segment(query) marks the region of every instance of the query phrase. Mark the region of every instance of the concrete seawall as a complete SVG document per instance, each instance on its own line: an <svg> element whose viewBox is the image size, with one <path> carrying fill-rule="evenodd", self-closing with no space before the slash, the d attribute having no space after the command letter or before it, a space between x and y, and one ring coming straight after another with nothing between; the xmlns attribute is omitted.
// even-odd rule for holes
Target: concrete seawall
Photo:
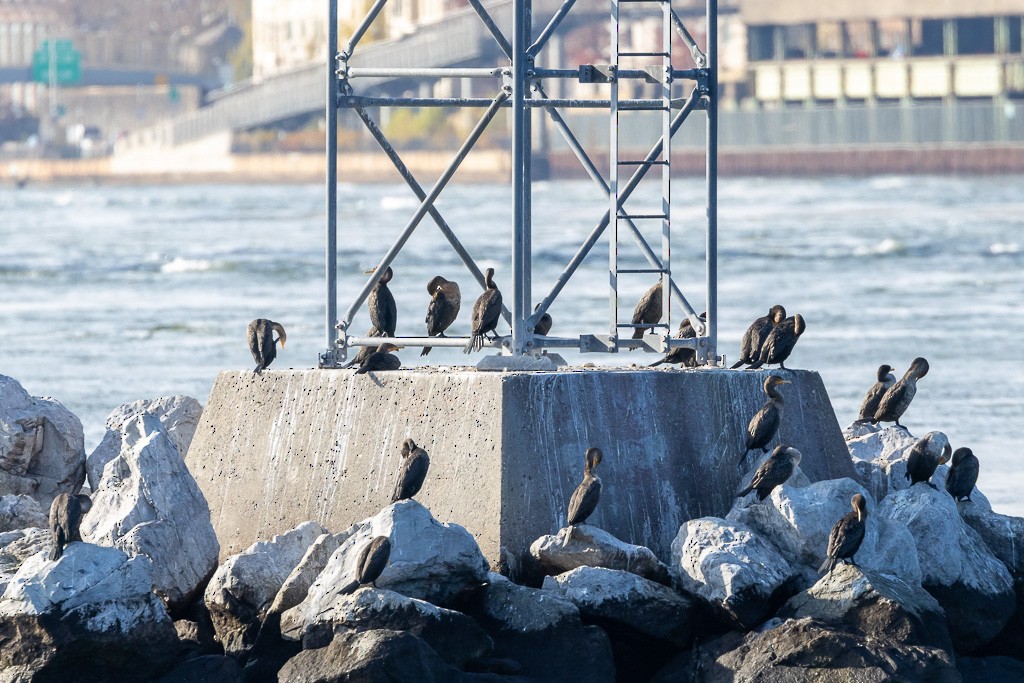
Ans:
<svg viewBox="0 0 1024 683"><path fill-rule="evenodd" d="M259 377L246 370L219 373L186 460L209 503L223 558L310 518L338 531L386 506L399 470L401 441L410 436L430 453L431 469L419 498L439 519L465 525L493 563L501 546L520 551L539 535L553 532L565 523L568 500L582 476L584 450L598 445L606 455L598 473L604 484L601 502L590 521L629 542L647 545L665 560L680 524L694 517L726 514L744 471L737 470L748 420L765 401L761 388L766 371L582 370L534 373L493 373L464 369L421 368L368 375L336 370L267 371ZM782 389L788 405L780 438L804 452L802 468L811 481L852 475L852 464L820 376L811 371L771 371L793 381Z"/></svg>

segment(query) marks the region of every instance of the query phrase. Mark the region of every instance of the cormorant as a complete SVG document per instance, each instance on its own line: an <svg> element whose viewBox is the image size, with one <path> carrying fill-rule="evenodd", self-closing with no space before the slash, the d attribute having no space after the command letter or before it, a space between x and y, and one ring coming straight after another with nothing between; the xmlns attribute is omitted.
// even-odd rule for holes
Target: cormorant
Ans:
<svg viewBox="0 0 1024 683"><path fill-rule="evenodd" d="M839 560L848 560L848 564L854 564L853 559L861 544L865 534L867 513L866 500L859 492L852 497L851 502L853 510L838 521L831 530L827 549L827 557L819 569L819 573L830 573Z"/></svg>
<svg viewBox="0 0 1024 683"><path fill-rule="evenodd" d="M400 347L390 343L385 343L380 345L364 359L360 366L355 372L355 374L363 374L373 371L383 371L396 370L401 367L401 360L390 352L397 351Z"/></svg>
<svg viewBox="0 0 1024 683"><path fill-rule="evenodd" d="M894 422L896 426L903 427L898 421L909 406L916 393L916 384L918 380L926 375L930 366L924 357L919 357L914 359L902 378L890 387L882 397L871 421L872 425L881 422Z"/></svg>
<svg viewBox="0 0 1024 683"><path fill-rule="evenodd" d="M425 321L427 326L427 336L445 337L444 332L455 320L460 310L461 304L461 292L457 283L446 279L441 276L436 276L427 284L427 290L431 297ZM432 347L424 346L421 352L421 356L428 355Z"/></svg>
<svg viewBox="0 0 1024 683"><path fill-rule="evenodd" d="M51 530L52 546L49 559L55 561L61 557L66 545L75 541L82 541L80 533L80 524L83 516L91 509L92 503L91 499L88 495L80 494L61 493L52 501L49 513L49 525Z"/></svg>
<svg viewBox="0 0 1024 683"><path fill-rule="evenodd" d="M387 285L393 277L393 269L389 266L370 292L367 305L372 326L381 332L380 336L395 337L397 323L397 306L393 295Z"/></svg>
<svg viewBox="0 0 1024 683"><path fill-rule="evenodd" d="M583 479L572 494L568 510L568 524L570 528L583 523L595 510L599 500L602 486L600 478L593 473L603 458L603 452L598 448L592 447L587 449L585 457L586 461Z"/></svg>
<svg viewBox="0 0 1024 683"><path fill-rule="evenodd" d="M787 318L775 326L768 335L761 349L758 361L749 366L753 369L759 368L763 365L779 364L781 369L785 369L784 362L790 355L798 339L805 330L805 322L801 315L797 314Z"/></svg>
<svg viewBox="0 0 1024 683"><path fill-rule="evenodd" d="M392 502L413 498L419 491L425 479L430 463L428 454L425 450L417 446L412 438L406 438L400 451L403 459L398 479L396 483L392 497Z"/></svg>
<svg viewBox="0 0 1024 683"><path fill-rule="evenodd" d="M534 335L547 336L551 329L553 321L550 313L546 312L537 322L534 327ZM535 307L534 312L536 312L540 307L539 302Z"/></svg>
<svg viewBox="0 0 1024 683"><path fill-rule="evenodd" d="M762 501L777 487L786 482L793 473L802 458L802 454L796 448L779 445L757 470L748 486L738 493L738 497L742 497L755 490L758 500Z"/></svg>
<svg viewBox="0 0 1024 683"><path fill-rule="evenodd" d="M744 334L741 342L740 359L730 368L735 369L745 364L751 364L759 361L761 349L772 329L786 318L785 308L781 305L776 305L771 307L767 315L757 318L748 328Z"/></svg>
<svg viewBox="0 0 1024 683"><path fill-rule="evenodd" d="M957 503L962 499L971 500L971 494L978 478L979 472L979 461L970 448L960 447L953 452L951 464L946 479L945 488Z"/></svg>
<svg viewBox="0 0 1024 683"><path fill-rule="evenodd" d="M663 285L661 279L659 282L652 286L641 298L635 307L631 321L635 325L645 324L652 325L661 321L663 310ZM632 339L641 339L646 331L653 328L640 326L633 329Z"/></svg>
<svg viewBox="0 0 1024 683"><path fill-rule="evenodd" d="M865 396L860 407L859 414L857 422L870 422L874 415L881 400L885 393L896 381L895 376L891 373L892 367L886 364L879 366L876 375L876 381L868 391Z"/></svg>
<svg viewBox="0 0 1024 683"><path fill-rule="evenodd" d="M349 594L355 591L360 585L373 584L386 567L390 556L391 548L391 542L387 536L377 536L368 542L358 556L355 564L356 568L356 579L345 586L340 590L341 594Z"/></svg>
<svg viewBox="0 0 1024 683"><path fill-rule="evenodd" d="M276 342L280 342L282 349L285 347L286 333L282 325L267 319L259 318L250 322L247 329L247 335L249 347L256 363L255 374L259 374L272 363L276 356ZM278 338L274 340L273 333L278 332Z"/></svg>
<svg viewBox="0 0 1024 683"><path fill-rule="evenodd" d="M370 355L376 351L377 347L367 346L363 346L351 360L342 367L347 368L351 367L354 365L361 365ZM365 336L370 337L382 337L383 333L375 327L371 326Z"/></svg>
<svg viewBox="0 0 1024 683"><path fill-rule="evenodd" d="M499 338L495 331L501 314L502 306L502 297L500 292L493 280L494 268L488 268L485 273L485 289L477 299L473 308L471 338L463 352L480 351L484 337L487 332L493 333L495 339Z"/></svg>
<svg viewBox="0 0 1024 683"><path fill-rule="evenodd" d="M691 348L683 347L680 347L670 350L668 354L663 358L649 365L649 367L654 367L664 363L679 364L686 367L697 367L696 354L696 350ZM675 337L679 339L696 338L696 333L688 316L681 323ZM701 322L706 322L706 311L699 316Z"/></svg>
<svg viewBox="0 0 1024 683"><path fill-rule="evenodd" d="M765 380L763 387L764 392L769 399L765 405L761 407L748 423L746 448L740 460L741 463L751 450L760 449L765 453L768 449L768 445L777 433L782 420L784 408L784 401L777 388L779 385L791 383L775 375L769 375Z"/></svg>
<svg viewBox="0 0 1024 683"><path fill-rule="evenodd" d="M934 431L928 433L913 445L908 456L905 477L911 481L911 485L921 482L925 482L933 488L937 488L929 480L939 465L945 463L949 458L951 448L944 434Z"/></svg>

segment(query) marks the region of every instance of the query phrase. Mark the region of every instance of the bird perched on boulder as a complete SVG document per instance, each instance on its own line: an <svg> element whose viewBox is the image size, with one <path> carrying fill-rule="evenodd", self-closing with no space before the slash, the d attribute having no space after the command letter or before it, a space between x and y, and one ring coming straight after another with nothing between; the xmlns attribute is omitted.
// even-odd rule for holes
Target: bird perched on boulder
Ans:
<svg viewBox="0 0 1024 683"><path fill-rule="evenodd" d="M904 414L916 394L917 386L917 381L926 375L930 366L924 357L919 357L914 359L902 378L886 390L879 403L874 415L871 419L872 425L881 422L894 422L897 427L906 428L898 422L900 417Z"/></svg>
<svg viewBox="0 0 1024 683"><path fill-rule="evenodd" d="M638 302L634 310L631 321L632 325L653 325L659 323L662 317L663 309L663 285L661 280L648 289ZM646 331L653 328L647 326L638 326L633 329L632 339L641 339Z"/></svg>
<svg viewBox="0 0 1024 683"><path fill-rule="evenodd" d="M585 456L585 469L583 479L574 491L570 500L567 520L570 530L576 525L584 523L589 516L594 512L599 501L602 487L601 479L593 472L603 459L603 452L598 448L592 447L587 449Z"/></svg>
<svg viewBox="0 0 1024 683"><path fill-rule="evenodd" d="M758 500L762 501L778 486L782 485L791 477L802 458L801 452L792 447L779 445L756 471L749 485L739 492L737 497L742 497L755 490Z"/></svg>
<svg viewBox="0 0 1024 683"><path fill-rule="evenodd" d="M390 352L400 350L400 347L390 343L385 343L378 346L375 351L370 354L363 361L355 372L355 374L363 374L375 371L387 371L396 370L401 367L401 360Z"/></svg>
<svg viewBox="0 0 1024 683"><path fill-rule="evenodd" d="M764 365L779 364L780 368L785 369L784 362L790 355L798 339L805 330L805 322L801 315L797 314L785 319L773 327L762 346L758 360L749 367L753 369L759 368Z"/></svg>
<svg viewBox="0 0 1024 683"><path fill-rule="evenodd" d="M860 407L857 422L870 422L874 416L880 402L885 393L896 381L895 377L891 372L893 368L887 364L883 364L878 367L876 374L876 381L868 391L863 400Z"/></svg>
<svg viewBox="0 0 1024 683"><path fill-rule="evenodd" d="M287 336L284 327L280 324L261 317L250 322L247 329L247 336L249 347L256 364L253 374L259 374L272 363L277 354L275 343L279 342L283 350ZM278 339L273 338L274 332L278 333Z"/></svg>
<svg viewBox="0 0 1024 683"><path fill-rule="evenodd" d="M912 445L907 461L905 477L911 481L911 485L921 482L926 483L933 488L937 488L929 481L939 465L948 461L951 451L951 447L945 435L940 432L931 431Z"/></svg>
<svg viewBox="0 0 1024 683"><path fill-rule="evenodd" d="M426 476L430 463L428 454L425 450L417 446L413 439L406 438L400 451L403 459L398 479L392 497L392 502L409 499L416 495L421 488Z"/></svg>
<svg viewBox="0 0 1024 683"><path fill-rule="evenodd" d="M664 358L654 362L648 367L654 367L664 363L677 364L687 367L697 367L696 350L692 348L684 347L677 347L669 351ZM697 335L690 318L686 317L682 322L674 338L681 339L696 338ZM699 316L700 322L706 322L706 311Z"/></svg>
<svg viewBox="0 0 1024 683"><path fill-rule="evenodd" d="M759 360L762 347L772 329L786 318L785 308L781 305L776 305L771 307L767 315L758 318L753 321L744 334L741 342L740 359L730 367L734 370L745 364L753 364Z"/></svg>
<svg viewBox="0 0 1024 683"><path fill-rule="evenodd" d="M765 380L763 388L768 400L766 404L760 408L748 423L746 448L740 460L741 464L751 450L761 449L765 453L768 449L768 445L778 432L782 420L784 409L784 400L777 388L781 385L791 383L775 375L769 375Z"/></svg>
<svg viewBox="0 0 1024 683"><path fill-rule="evenodd" d="M389 560L391 549L390 539L386 536L377 536L368 542L363 548L356 560L356 579L341 588L340 594L350 594L362 585L373 584L380 576L386 567Z"/></svg>
<svg viewBox="0 0 1024 683"><path fill-rule="evenodd" d="M488 268L485 273L485 289L477 299L473 306L471 337L464 350L465 354L482 349L484 335L488 332L493 333L495 339L499 338L495 331L501 314L502 306L502 295L493 280L494 268Z"/></svg>
<svg viewBox="0 0 1024 683"><path fill-rule="evenodd" d="M395 299L388 286L393 277L393 269L388 266L369 294L367 306L372 326L382 333L378 336L389 337L395 337L397 322L397 308ZM376 268L370 272L375 272Z"/></svg>
<svg viewBox="0 0 1024 683"><path fill-rule="evenodd" d="M962 499L971 500L971 494L977 481L979 473L979 461L970 448L960 447L953 452L952 459L945 483L946 491L958 502Z"/></svg>
<svg viewBox="0 0 1024 683"><path fill-rule="evenodd" d="M91 498L85 494L78 494L62 493L55 497L51 504L49 514L49 524L51 532L52 546L49 557L52 562L61 557L66 545L75 541L82 541L80 533L80 526L83 516L91 509L92 503Z"/></svg>
<svg viewBox="0 0 1024 683"><path fill-rule="evenodd" d="M861 544L865 535L867 514L866 499L862 494L855 494L851 499L852 511L839 520L833 527L830 533L827 549L827 557L819 569L819 573L830 573L839 560L847 560L849 564L854 564L853 559Z"/></svg>
<svg viewBox="0 0 1024 683"><path fill-rule="evenodd" d="M461 294L459 286L456 282L448 280L438 275L431 279L427 286L427 290L431 297L425 321L427 328L427 336L445 337L444 333L456 319L461 307ZM426 346L422 349L421 356L428 355L432 347Z"/></svg>

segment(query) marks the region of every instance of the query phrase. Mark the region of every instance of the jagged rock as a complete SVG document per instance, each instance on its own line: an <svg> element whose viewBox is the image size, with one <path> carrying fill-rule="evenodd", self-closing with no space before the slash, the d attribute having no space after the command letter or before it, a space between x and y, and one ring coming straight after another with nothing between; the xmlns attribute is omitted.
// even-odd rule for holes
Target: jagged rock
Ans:
<svg viewBox="0 0 1024 683"><path fill-rule="evenodd" d="M305 598L311 585L324 569L333 554L347 538L347 533L337 534L323 533L308 547L302 558L282 584L270 608L269 613L280 614L302 602Z"/></svg>
<svg viewBox="0 0 1024 683"><path fill-rule="evenodd" d="M871 497L877 501L881 500L892 490L907 488L909 482L906 478L906 458L917 439L906 430L894 426L884 427L877 425L853 423L842 431L852 458L856 479L871 493Z"/></svg>
<svg viewBox="0 0 1024 683"><path fill-rule="evenodd" d="M202 406L196 399L186 396L178 395L151 399L146 399L124 404L114 409L106 419L106 431L100 443L88 457L86 461L86 472L90 488L95 491L98 487L103 470L107 463L120 455L122 448L122 435L125 425L144 414L152 414L158 418L163 430L184 460L202 412Z"/></svg>
<svg viewBox="0 0 1024 683"><path fill-rule="evenodd" d="M232 658L221 655L208 654L183 661L166 674L157 679L154 683L240 683L244 681L240 667Z"/></svg>
<svg viewBox="0 0 1024 683"><path fill-rule="evenodd" d="M611 569L588 567L580 567L545 580L544 589L553 591L574 603L584 618L610 630L626 630L646 639L656 639L678 647L690 646L693 633L692 622L697 608L692 601L672 589L629 572Z"/></svg>
<svg viewBox="0 0 1024 683"><path fill-rule="evenodd" d="M923 584L945 609L951 635L958 652L969 653L993 638L1001 631L1015 610L1016 602L1011 575L1005 566L996 558L976 532L961 520L956 505L947 493L920 483L910 488L890 494L879 507L878 515L906 524L914 538L921 564Z"/></svg>
<svg viewBox="0 0 1024 683"><path fill-rule="evenodd" d="M531 554L549 575L557 575L584 566L623 570L666 585L671 580L667 566L660 562L649 548L628 544L597 527L582 524L574 527L570 536L569 527L561 529L556 535L541 536L530 547Z"/></svg>
<svg viewBox="0 0 1024 683"><path fill-rule="evenodd" d="M468 661L488 656L493 646L489 637L470 617L455 611L441 608L424 601L406 597L392 591L369 588L362 588L349 595L335 595L330 603L310 603L288 610L283 614L280 627L282 636L290 640L302 640L304 650L325 646L337 633L349 630L359 631L386 630L406 632L424 640L449 664L460 668Z"/></svg>
<svg viewBox="0 0 1024 683"><path fill-rule="evenodd" d="M315 522L309 521L266 542L257 542L241 553L228 558L215 572L204 593L204 601L210 614L218 639L227 654L241 654L251 647L259 630L261 620L283 584L300 561L312 543L325 533L325 529Z"/></svg>
<svg viewBox="0 0 1024 683"><path fill-rule="evenodd" d="M0 374L0 493L31 495L45 512L59 493L79 491L85 479L84 431L80 420L56 400L30 396L18 382L12 378Z"/></svg>
<svg viewBox="0 0 1024 683"><path fill-rule="evenodd" d="M927 681L937 683L956 683L959 679L950 654L940 649L903 644L892 638L865 638L861 635L843 632L805 618L786 621L772 628L744 635L735 633L726 635L703 648L694 668L701 673L700 680L706 683L733 683L743 681L800 681L815 682L842 681L846 683L879 683L883 681Z"/></svg>
<svg viewBox="0 0 1024 683"><path fill-rule="evenodd" d="M744 629L749 629L761 622L794 592L797 573L773 545L745 525L727 522L721 518L706 517L684 523L672 544L672 568L682 588L702 598L723 615Z"/></svg>
<svg viewBox="0 0 1024 683"><path fill-rule="evenodd" d="M123 428L121 454L106 464L99 485L92 495L92 510L83 517L81 528L82 538L88 542L118 547L131 555L145 555L154 562L154 590L165 600L172 612L182 608L192 600L216 568L219 545L211 523L209 507L198 486L155 415L142 414L127 422Z"/></svg>
<svg viewBox="0 0 1024 683"><path fill-rule="evenodd" d="M4 532L32 527L43 528L48 527L48 512L43 510L37 501L32 496L11 494L0 497L0 532Z"/></svg>
<svg viewBox="0 0 1024 683"><path fill-rule="evenodd" d="M42 551L49 552L52 542L49 529L37 528L26 528L0 533L0 596L6 589L7 585L23 564L28 558Z"/></svg>
<svg viewBox="0 0 1024 683"><path fill-rule="evenodd" d="M1008 516L993 512L987 502L962 501L956 505L962 519L977 532L985 544L1015 577L1024 577L1024 518Z"/></svg>
<svg viewBox="0 0 1024 683"><path fill-rule="evenodd" d="M443 524L434 519L426 508L414 500L403 500L386 507L375 516L358 523L345 532L346 539L333 554L324 570L309 589L305 602L312 604L329 604L341 588L356 578L355 563L360 551L370 539L376 536L388 536L392 545L388 564L374 585L439 605L445 605L467 591L476 589L488 579L488 565L475 540L463 527L453 524Z"/></svg>
<svg viewBox="0 0 1024 683"><path fill-rule="evenodd" d="M324 648L303 651L288 661L280 671L278 681L290 683L330 683L344 681L445 683L461 678L461 672L450 666L424 641L410 634L386 630L342 632Z"/></svg>
<svg viewBox="0 0 1024 683"><path fill-rule="evenodd" d="M122 550L72 542L58 561L51 563L42 552L26 560L0 599L0 669L9 680L39 676L31 680L146 680L176 656L178 644L174 626L162 602L152 591L151 563L146 557L128 557Z"/></svg>
<svg viewBox="0 0 1024 683"><path fill-rule="evenodd" d="M858 566L895 575L910 583L921 583L921 570L912 536L904 524L877 516L874 502L863 487L852 479L844 478L816 482L807 486L794 488L786 484L776 488L764 502L751 505L738 501L725 519L744 524L771 542L791 564L801 570L803 583L808 586L816 582L819 576L817 570L825 559L830 532L835 523L851 510L850 500L854 494L864 495L868 502L868 516L864 540L854 559Z"/></svg>
<svg viewBox="0 0 1024 683"><path fill-rule="evenodd" d="M957 659L957 670L961 674L963 683L1018 683L1024 680L1024 661L1010 657L1000 656L982 658L968 657L962 657Z"/></svg>
<svg viewBox="0 0 1024 683"><path fill-rule="evenodd" d="M789 600L779 613L782 618L810 617L830 626L859 632L870 638L893 638L900 642L952 651L952 644L946 624L945 614L938 602L917 583L905 581L898 577L843 564L838 566L809 589L800 593Z"/></svg>

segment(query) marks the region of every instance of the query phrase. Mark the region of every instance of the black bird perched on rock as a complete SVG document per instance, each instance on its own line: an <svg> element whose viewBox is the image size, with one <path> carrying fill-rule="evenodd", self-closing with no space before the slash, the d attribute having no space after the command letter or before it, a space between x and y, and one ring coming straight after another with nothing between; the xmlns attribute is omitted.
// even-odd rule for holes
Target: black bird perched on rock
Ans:
<svg viewBox="0 0 1024 683"><path fill-rule="evenodd" d="M971 500L971 494L978 478L979 472L979 461L970 448L960 447L953 452L952 459L945 483L946 491L958 502L962 499Z"/></svg>
<svg viewBox="0 0 1024 683"><path fill-rule="evenodd" d="M880 422L894 422L896 426L903 427L899 422L899 418L904 414L916 394L917 380L925 376L930 368L926 358L919 357L914 359L902 378L890 387L882 397L871 421L874 425Z"/></svg>
<svg viewBox="0 0 1024 683"><path fill-rule="evenodd" d="M761 350L772 329L786 318L785 308L781 305L776 305L771 307L767 315L758 318L753 321L744 334L741 342L740 359L730 368L735 369L745 364L751 364L759 361Z"/></svg>
<svg viewBox="0 0 1024 683"><path fill-rule="evenodd" d="M827 550L827 557L819 569L819 573L830 573L839 560L848 560L849 564L854 564L853 559L861 544L865 535L867 512L865 496L856 493L851 499L852 511L839 520L833 527L830 533Z"/></svg>
<svg viewBox="0 0 1024 683"><path fill-rule="evenodd" d="M61 557L66 545L75 541L82 541L80 533L80 525L83 516L91 509L92 503L91 499L88 495L82 494L61 493L52 501L49 513L49 525L51 530L52 546L49 557L52 562Z"/></svg>
<svg viewBox="0 0 1024 683"><path fill-rule="evenodd" d="M247 337L250 350L257 365L253 372L259 374L273 362L277 354L275 344L279 341L283 350L286 339L286 332L282 325L267 319L259 318L250 322L247 329ZM274 339L274 332L278 333L278 338Z"/></svg>
<svg viewBox="0 0 1024 683"><path fill-rule="evenodd" d="M568 510L568 524L570 528L583 523L595 510L599 500L602 486L601 479L594 474L595 469L603 459L603 452L598 448L592 447L587 449L585 456L585 469L583 479L572 494Z"/></svg>
<svg viewBox="0 0 1024 683"><path fill-rule="evenodd" d="M779 445L761 465L755 473L749 485L739 492L737 497L742 497L755 490L758 500L763 501L774 489L787 481L792 475L802 458L801 452L792 447Z"/></svg>
<svg viewBox="0 0 1024 683"><path fill-rule="evenodd" d="M654 367L664 363L677 364L687 367L697 367L696 350L691 348L683 347L679 347L670 350L668 354L663 358L649 365L649 367ZM687 317L682 322L674 338L680 339L695 338L697 335L690 319ZM699 316L701 322L706 322L706 311Z"/></svg>
<svg viewBox="0 0 1024 683"><path fill-rule="evenodd" d="M427 290L431 297L425 321L427 328L427 336L445 337L444 332L455 320L461 308L461 292L457 283L446 279L441 276L436 276L427 284ZM422 348L421 356L427 355L432 347L426 346Z"/></svg>
<svg viewBox="0 0 1024 683"><path fill-rule="evenodd" d="M387 566L391 550L391 542L387 536L377 536L366 544L356 560L356 579L345 586L340 590L341 594L350 594L362 585L373 584Z"/></svg>
<svg viewBox="0 0 1024 683"><path fill-rule="evenodd" d="M551 315L547 312L545 312L536 323L534 327L534 335L547 336L551 329L553 322ZM541 304L538 303L535 307L534 312L538 311Z"/></svg>
<svg viewBox="0 0 1024 683"><path fill-rule="evenodd" d="M389 337L395 337L397 323L397 306L393 295L387 287L393 276L393 270L389 265L369 294L367 306L372 326L382 333L378 336Z"/></svg>
<svg viewBox="0 0 1024 683"><path fill-rule="evenodd" d="M409 499L416 495L421 488L426 476L430 463L428 454L425 450L417 446L412 438L406 438L400 451L403 459L399 475L392 497L392 502Z"/></svg>
<svg viewBox="0 0 1024 683"><path fill-rule="evenodd" d="M944 434L934 431L927 434L916 442L911 449L907 461L906 478L910 480L912 485L921 482L926 483L933 488L937 488L929 480L940 464L944 464L949 458L951 448Z"/></svg>
<svg viewBox="0 0 1024 683"><path fill-rule="evenodd" d="M784 362L790 355L798 339L805 330L805 322L801 315L797 314L783 320L770 331L761 349L759 359L749 367L753 369L759 368L764 365L779 364L780 368L785 369Z"/></svg>
<svg viewBox="0 0 1024 683"><path fill-rule="evenodd" d="M775 375L771 375L766 378L763 386L764 392L768 398L767 403L761 407L748 423L746 449L741 457L741 464L751 450L761 449L765 453L768 449L768 445L777 433L782 421L784 409L784 400L777 388L778 386L791 383Z"/></svg>
<svg viewBox="0 0 1024 683"><path fill-rule="evenodd" d="M355 374L363 374L374 371L387 371L396 370L401 367L401 360L390 352L400 350L400 347L390 343L385 343L380 345L362 361L359 368L355 372Z"/></svg>
<svg viewBox="0 0 1024 683"><path fill-rule="evenodd" d="M882 398L887 390L896 382L895 376L891 372L893 368L886 364L882 364L877 370L876 377L876 381L868 391L865 396L860 407L859 414L857 422L870 422L874 415Z"/></svg>
<svg viewBox="0 0 1024 683"><path fill-rule="evenodd" d="M494 268L488 268L485 273L485 290L477 299L473 308L471 338L464 349L465 353L481 350L484 336L487 332L493 333L495 339L499 338L495 331L501 314L502 306L502 295L493 280Z"/></svg>
<svg viewBox="0 0 1024 683"><path fill-rule="evenodd" d="M648 289L638 302L634 310L631 322L635 325L653 325L661 321L663 310L663 285L660 281ZM633 329L632 339L641 339L646 331L653 329L650 327L640 326Z"/></svg>

